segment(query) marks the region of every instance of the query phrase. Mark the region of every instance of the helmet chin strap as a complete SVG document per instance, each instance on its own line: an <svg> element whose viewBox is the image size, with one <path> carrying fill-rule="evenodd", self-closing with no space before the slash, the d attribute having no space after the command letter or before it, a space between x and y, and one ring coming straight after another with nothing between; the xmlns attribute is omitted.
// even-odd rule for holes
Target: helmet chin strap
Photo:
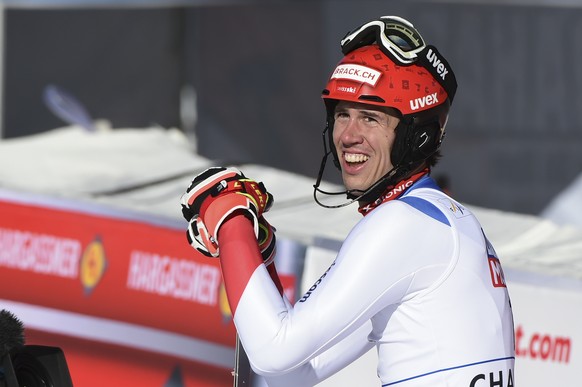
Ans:
<svg viewBox="0 0 582 387"><path fill-rule="evenodd" d="M409 168L403 168L401 165L393 168L368 188L365 190L356 189L332 192L326 191L319 188L326 165L327 159L331 153L331 151L327 151L323 156L316 182L313 187L314 187L313 195L316 203L322 207L331 209L344 207L356 202L362 201L366 203L372 202L382 194L390 184L396 183L396 177L403 176ZM328 205L321 202L318 197L318 193L325 195L335 196L336 195L346 195L348 200L343 203L335 205Z"/></svg>
<svg viewBox="0 0 582 387"><path fill-rule="evenodd" d="M334 165L341 170L337 156L332 149L331 139L329 148L325 133L328 132L330 127L330 119L329 115L323 134L323 141L324 153L314 188L313 194L315 202L322 207L327 208L339 208L347 206L355 202L362 202L366 204L370 203L379 198L386 190L391 185L396 185L400 180L405 178L419 168L429 155L420 160L405 162L411 150L407 149L399 153L398 160L395 164L395 166L368 188L364 190L356 189L332 192L322 190L320 187L321 181L326 167L328 156L333 155ZM318 193L329 196L342 195L346 195L348 200L343 203L335 205L330 205L322 203L318 197ZM398 127L402 127L401 131L405 131L406 136L409 132L408 127L411 123L402 120L398 123ZM436 152L436 148L431 154Z"/></svg>

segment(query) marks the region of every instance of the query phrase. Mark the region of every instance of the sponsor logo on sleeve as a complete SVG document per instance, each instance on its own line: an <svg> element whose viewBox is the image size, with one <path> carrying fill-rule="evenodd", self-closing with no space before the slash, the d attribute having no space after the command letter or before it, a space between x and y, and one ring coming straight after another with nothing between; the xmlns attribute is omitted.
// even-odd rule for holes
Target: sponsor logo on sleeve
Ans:
<svg viewBox="0 0 582 387"><path fill-rule="evenodd" d="M317 288L318 287L329 272L336 263L335 260L326 271L311 287L303 296L302 298L297 301L302 303L307 301L307 300Z"/></svg>
<svg viewBox="0 0 582 387"><path fill-rule="evenodd" d="M494 287L506 287L506 282L504 274L502 268L501 264L498 258L489 256L488 259L489 266L492 283Z"/></svg>
<svg viewBox="0 0 582 387"><path fill-rule="evenodd" d="M447 208L448 208L453 215L457 218L461 218L467 216L471 214L467 209L458 203L455 202L447 198L441 198L443 199L438 199L439 202Z"/></svg>
<svg viewBox="0 0 582 387"><path fill-rule="evenodd" d="M506 282L503 270L499 259L495 250L489 240L485 237L486 248L487 252L488 264L490 272L491 279L493 287L499 287L506 288Z"/></svg>

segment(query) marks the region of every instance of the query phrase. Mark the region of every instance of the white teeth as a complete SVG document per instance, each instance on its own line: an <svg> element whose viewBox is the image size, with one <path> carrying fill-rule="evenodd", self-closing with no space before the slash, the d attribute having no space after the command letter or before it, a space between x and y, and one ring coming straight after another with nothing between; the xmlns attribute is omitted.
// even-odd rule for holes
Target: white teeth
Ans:
<svg viewBox="0 0 582 387"><path fill-rule="evenodd" d="M362 154L358 154L344 153L344 158L346 162L351 163L361 163L367 161L369 158L369 156Z"/></svg>

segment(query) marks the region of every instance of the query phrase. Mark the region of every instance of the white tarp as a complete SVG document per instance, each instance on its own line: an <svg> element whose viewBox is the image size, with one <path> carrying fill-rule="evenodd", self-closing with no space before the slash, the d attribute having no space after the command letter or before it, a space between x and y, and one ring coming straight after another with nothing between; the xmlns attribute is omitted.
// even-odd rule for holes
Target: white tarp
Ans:
<svg viewBox="0 0 582 387"><path fill-rule="evenodd" d="M577 178L551 201L541 213L540 216L550 220L558 224L571 224L582 228L582 173L580 173Z"/></svg>

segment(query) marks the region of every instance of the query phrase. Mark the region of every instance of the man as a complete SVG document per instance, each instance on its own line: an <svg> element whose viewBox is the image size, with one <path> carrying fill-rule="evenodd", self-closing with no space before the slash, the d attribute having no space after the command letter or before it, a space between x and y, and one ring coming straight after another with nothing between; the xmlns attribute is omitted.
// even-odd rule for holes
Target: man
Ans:
<svg viewBox="0 0 582 387"><path fill-rule="evenodd" d="M334 70L323 93L327 114L325 154L313 196L324 207L317 194L329 194L318 187L329 154L341 172L349 203L357 201L363 216L347 237L332 265L294 306L281 296L272 259L274 240L273 230L262 215L273 202L263 185L247 179L236 169L214 168L197 177L182 199L184 214L190 222L189 239L193 246L208 255L219 256L236 328L255 372L264 376L270 386L312 386L336 372L375 346L378 352L378 375L383 386L448 387L514 386L514 346L512 310L499 260L472 212L442 192L430 176L430 169L437 161L450 106L457 86L451 67L435 48L426 44L410 22L398 17L384 17L361 26L341 41L344 57Z"/></svg>

